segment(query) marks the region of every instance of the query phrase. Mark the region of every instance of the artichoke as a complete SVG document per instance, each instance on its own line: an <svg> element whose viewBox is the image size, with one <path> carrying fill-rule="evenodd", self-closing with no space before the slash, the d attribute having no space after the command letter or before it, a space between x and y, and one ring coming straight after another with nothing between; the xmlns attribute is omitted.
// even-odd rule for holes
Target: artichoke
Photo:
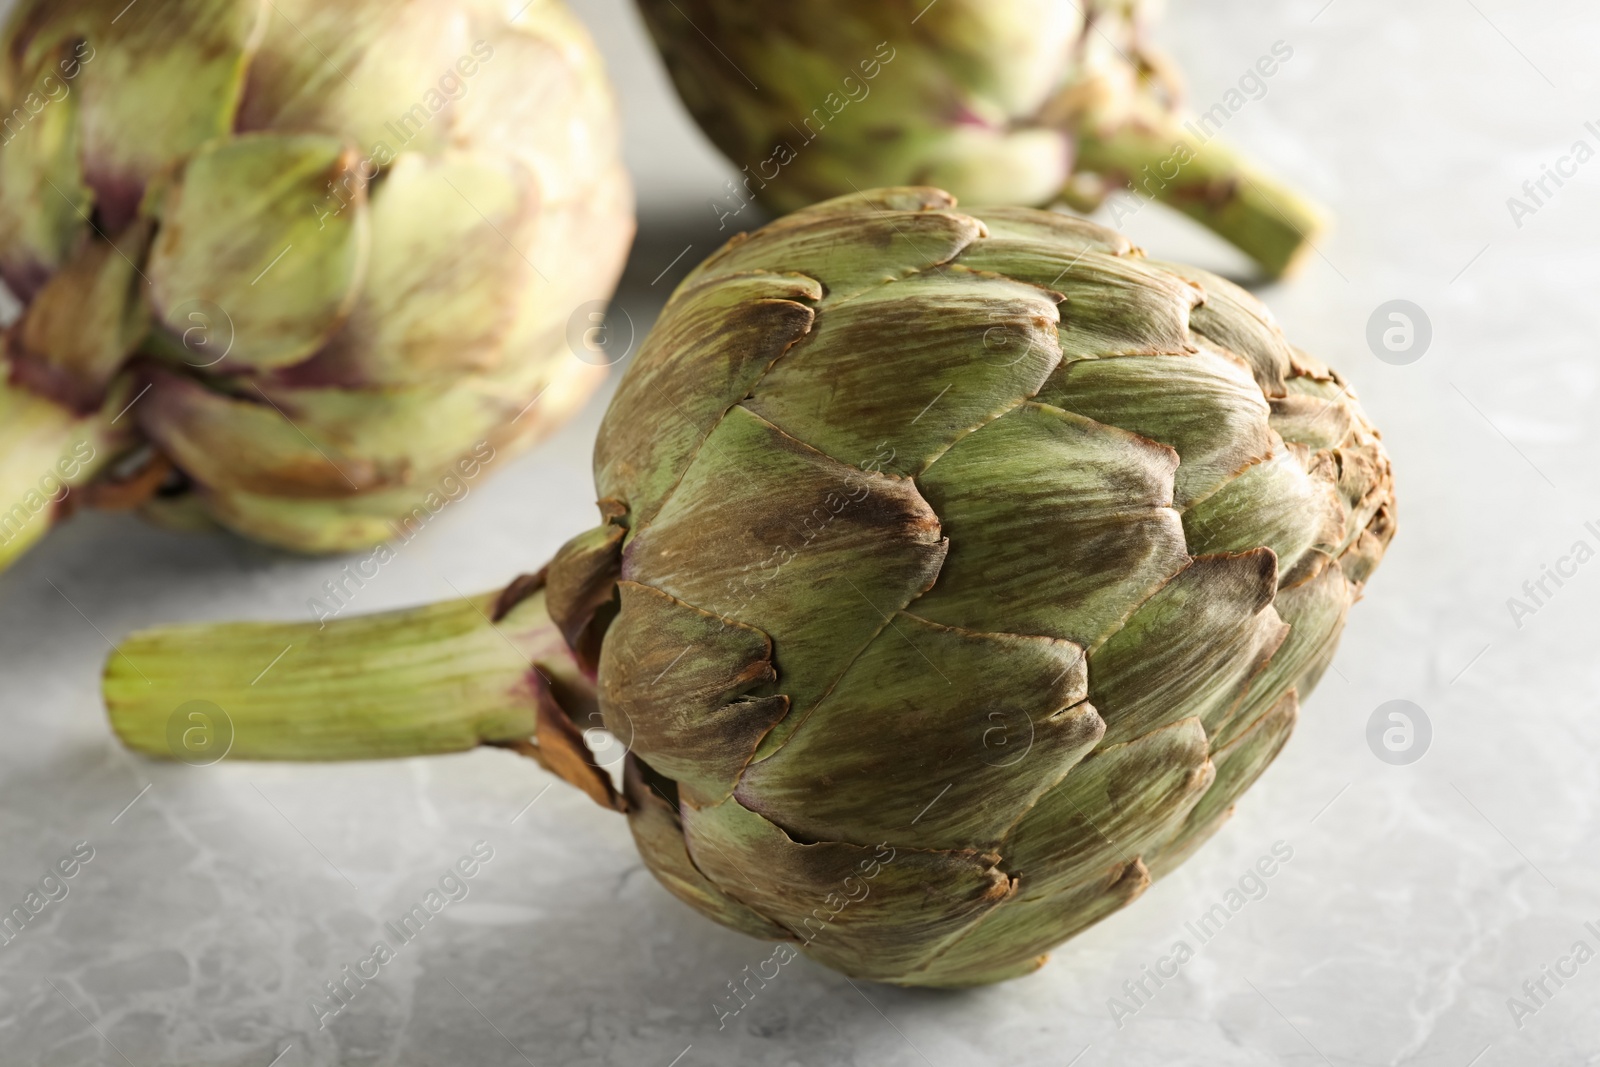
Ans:
<svg viewBox="0 0 1600 1067"><path fill-rule="evenodd" d="M188 758L168 728L196 700L226 727L233 758L305 759L411 755L497 744L526 753L627 817L646 863L670 892L717 922L797 949L852 976L910 985L957 986L997 981L1033 970L1051 947L1127 904L1210 837L1284 743L1395 528L1390 463L1376 433L1337 374L1286 342L1267 311L1245 291L1200 270L1149 261L1114 232L1062 215L1011 207L961 210L940 190L905 188L853 195L803 210L729 243L686 278L619 386L594 451L601 523L567 543L545 569L480 598L315 627L248 623L135 634L108 663L105 689L112 725L132 749ZM627 749L619 795L584 737L601 726ZM289 645L294 649L259 686L247 681Z"/></svg>
<svg viewBox="0 0 1600 1067"><path fill-rule="evenodd" d="M913 183L946 187L969 204L1043 205L1059 197L1079 210L1092 211L1113 190L1128 189L1181 210L1231 241L1273 277L1290 271L1326 224L1322 210L1225 147L1215 136L1248 98L1237 88L1197 116L1184 114L1181 83L1171 65L1149 42L1150 0L825 0L804 4L751 3L746 0L639 0L640 9L685 104L712 141L742 172L716 210L720 217L740 213L752 195L780 212L867 187ZM1240 79L1254 97L1293 50L1281 41Z"/></svg>
<svg viewBox="0 0 1600 1067"><path fill-rule="evenodd" d="M515 18L492 0L326 3L309 0L189 0L131 5L125 0L21 0L5 28L0 73L0 275L24 307L6 334L0 378L0 566L12 560L73 503L137 506L166 521L214 523L269 543L314 553L370 546L392 538L440 484L532 443L582 402L607 371L567 352L567 322L577 308L610 295L632 237L632 193L620 160L614 104L597 54L581 26L557 0L532 0Z"/></svg>

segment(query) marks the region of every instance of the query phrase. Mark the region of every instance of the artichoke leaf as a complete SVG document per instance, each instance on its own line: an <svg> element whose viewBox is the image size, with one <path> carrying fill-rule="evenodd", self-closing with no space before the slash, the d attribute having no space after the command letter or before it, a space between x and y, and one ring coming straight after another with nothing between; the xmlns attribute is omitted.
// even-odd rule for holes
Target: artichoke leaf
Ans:
<svg viewBox="0 0 1600 1067"><path fill-rule="evenodd" d="M989 232L985 247L992 245L1004 253L1006 266L1004 275L1034 282L1050 289L1061 270L1071 264L1076 256L1086 252L1095 252L1113 256L1125 256L1138 253L1132 242L1118 232L1066 213L1011 206L984 205L969 212L984 223ZM1056 272L1039 276L1039 269L1049 269Z"/></svg>
<svg viewBox="0 0 1600 1067"><path fill-rule="evenodd" d="M716 425L783 353L811 329L815 313L811 305L823 297L820 282L798 274L754 274L680 286L621 383L602 422L594 457L596 482L603 496L628 500L633 524L648 523Z"/></svg>
<svg viewBox="0 0 1600 1067"><path fill-rule="evenodd" d="M1394 531L1393 509L1385 505L1376 513L1369 527L1363 529L1338 558L1344 576L1359 590L1368 579L1381 561Z"/></svg>
<svg viewBox="0 0 1600 1067"><path fill-rule="evenodd" d="M405 5L405 18L397 18L395 5L384 0L342 0L334 5L316 0L271 0L237 120L238 131L291 130L348 137L365 157L382 169L401 151L438 153L451 143L456 111L442 89L469 84L453 66L463 58L475 70L474 25L455 4L423 0Z"/></svg>
<svg viewBox="0 0 1600 1067"><path fill-rule="evenodd" d="M1191 311L1201 300L1198 287L1150 266L1137 257L1110 255L1092 250L1073 253L1065 249L1054 263L1029 256L1015 263L1008 256L1010 242L985 240L974 244L957 259L959 265L975 270L996 273L1039 285L1062 294L1059 334L1061 354L1065 361L1121 355L1181 353L1194 348L1189 329Z"/></svg>
<svg viewBox="0 0 1600 1067"><path fill-rule="evenodd" d="M704 611L752 626L771 636L778 679L774 691L787 695L795 711L807 711L831 686L840 672L897 613L933 583L947 550L938 519L911 482L838 463L741 407L732 408L707 438L670 498L625 551L622 579L648 585ZM769 746L784 741L792 716L767 736Z"/></svg>
<svg viewBox="0 0 1600 1067"><path fill-rule="evenodd" d="M1176 450L1180 460L1174 483L1174 505L1180 510L1215 491L1224 481L1273 453L1273 440L1268 424L1269 410L1258 387L1242 364L1207 350L1183 355L1152 355L1081 360L1063 364L1042 389L1037 400L1133 432Z"/></svg>
<svg viewBox="0 0 1600 1067"><path fill-rule="evenodd" d="M676 785L656 773L631 752L626 758L623 777L629 827L640 853L652 873L675 897L715 921L753 937L769 941L792 941L794 936L723 892L696 867L688 852L678 811Z"/></svg>
<svg viewBox="0 0 1600 1067"><path fill-rule="evenodd" d="M1269 713L1286 692L1295 687L1306 671L1335 643L1343 627L1352 600L1349 586L1339 565L1321 553L1315 553L1319 569L1306 581L1280 589L1273 607L1291 629L1262 672L1251 681L1247 696L1212 733L1213 751L1231 745L1240 734L1252 728L1259 717ZM1302 696L1310 691L1302 688Z"/></svg>
<svg viewBox="0 0 1600 1067"><path fill-rule="evenodd" d="M841 220L854 220L864 213L882 214L891 213L941 211L955 208L958 202L953 195L933 186L923 185L868 189L838 196L803 206L779 217L762 228L763 233L804 226L826 219Z"/></svg>
<svg viewBox="0 0 1600 1067"><path fill-rule="evenodd" d="M997 867L998 856L972 851L926 851L895 845L797 841L775 825L731 799L702 809L686 803L680 808L690 857L718 888L784 928L801 942L801 951L825 964L862 978L891 979L908 972L938 952L1013 892L1013 882Z"/></svg>
<svg viewBox="0 0 1600 1067"><path fill-rule="evenodd" d="M1218 727L1287 636L1288 629L1272 606L1277 584L1276 560L1270 549L1261 548L1235 556L1198 557L1132 613L1121 628L1090 654L1090 698L1108 724L1106 744L1128 741L1181 719L1198 716L1210 732Z"/></svg>
<svg viewBox="0 0 1600 1067"><path fill-rule="evenodd" d="M158 4L127 4L125 0L35 0L16 15L32 48L72 47L78 73L70 85L78 103L82 158L87 183L94 191L97 210L108 231L118 231L133 220L148 183L205 142L229 134L243 89L245 74L265 23L266 0L175 0Z"/></svg>
<svg viewBox="0 0 1600 1067"><path fill-rule="evenodd" d="M1019 879L1019 892L993 910L915 974L915 984L937 987L965 987L997 982L1034 972L1047 960L1044 953L1136 900L1153 880L1143 861L1137 858L1124 866L1116 866L1075 886L1068 887L1051 896L1027 898L1020 889L1027 876Z"/></svg>
<svg viewBox="0 0 1600 1067"><path fill-rule="evenodd" d="M1271 426L1286 441L1304 445L1317 451L1335 448L1348 438L1355 426L1355 415L1346 396L1338 394L1328 397L1300 391L1299 386L1303 379L1293 378L1288 381L1288 394L1271 400Z"/></svg>
<svg viewBox="0 0 1600 1067"><path fill-rule="evenodd" d="M888 210L850 215L821 214L777 228L758 242L735 237L692 272L683 284L687 287L710 279L751 272L794 272L818 279L830 300L842 300L873 287L946 265L986 231L978 220L955 211L932 210Z"/></svg>
<svg viewBox="0 0 1600 1067"><path fill-rule="evenodd" d="M1388 458L1374 436L1356 434L1335 451L1339 493L1343 498L1349 515L1346 536L1351 542L1374 522L1380 510L1392 501L1392 475Z"/></svg>
<svg viewBox="0 0 1600 1067"><path fill-rule="evenodd" d="M1250 367L1263 393L1269 398L1283 396L1286 391L1286 380L1294 360L1294 353L1268 309L1247 291L1233 283L1206 271L1180 264L1162 262L1151 265L1194 282L1204 293L1204 302L1191 313L1192 330L1197 336L1239 357Z"/></svg>
<svg viewBox="0 0 1600 1067"><path fill-rule="evenodd" d="M1036 393L1062 357L1056 335L1058 295L1023 283L978 275L958 268L880 285L849 300L826 302L813 330L799 342L759 381L745 407L841 462L864 466L873 463L902 474L919 475L956 440L1009 411ZM942 323L938 332L918 328L930 319Z"/></svg>
<svg viewBox="0 0 1600 1067"><path fill-rule="evenodd" d="M184 335L195 308L222 310L232 343L222 356L187 360L216 374L283 367L301 362L320 349L347 318L365 274L369 242L365 183L355 154L334 138L316 135L255 134L207 144L192 157L159 205L160 227L148 264L156 315L172 335ZM332 187L349 201L329 195Z"/></svg>
<svg viewBox="0 0 1600 1067"><path fill-rule="evenodd" d="M586 633L598 613L616 597L621 564L621 545L626 532L619 524L609 521L569 540L559 551L547 569L550 575L547 600L552 618L571 647L587 651L588 641ZM606 501L601 504L609 519L616 515L608 507L620 507L619 502Z"/></svg>
<svg viewBox="0 0 1600 1067"><path fill-rule="evenodd" d="M599 665L599 697L606 727L665 775L693 786L698 795L720 800L728 795L764 736L789 710L786 696L749 697L754 688L777 678L771 662L772 641L758 629L708 613L646 586L624 581L620 586L621 608L606 634Z"/></svg>
<svg viewBox="0 0 1600 1067"><path fill-rule="evenodd" d="M599 62L574 62L571 57L581 48L588 50L583 23L562 3L542 3L536 13L522 9L522 17L504 26L497 24L472 43L472 59L482 60L449 107L454 116L452 143L480 152L512 155L533 169L543 200L581 206L612 173L614 144L621 136L610 85Z"/></svg>
<svg viewBox="0 0 1600 1067"><path fill-rule="evenodd" d="M368 549L396 539L404 543L417 536L450 501L444 487L459 484L470 476L445 473L430 488L419 472L389 458L377 463L357 459L329 440L309 449L306 435L269 442L279 450L272 460L280 467L254 482L277 491L319 464L316 491L302 496L246 491L227 481L211 485L199 481L189 497L151 500L142 510L145 516L160 523L164 518L194 529L199 516L192 514L198 502L216 523L251 539L302 553L332 554ZM185 427L195 435L188 443L194 449L211 439L220 447L238 447L230 425L218 420L190 420ZM320 432L298 411L292 421L308 434ZM480 470L472 456L455 460L455 469ZM387 481L362 484L356 480L380 470ZM342 482L340 471L350 475L351 482Z"/></svg>
<svg viewBox="0 0 1600 1067"><path fill-rule="evenodd" d="M1204 499L1190 505L1184 512L1184 529L1190 551L1196 555L1236 553L1264 546L1272 549L1277 557L1280 576L1289 576L1311 548L1329 551L1344 541L1345 513L1331 477L1317 477L1321 469L1308 473L1300 459L1280 443L1276 451L1268 458L1245 469Z"/></svg>
<svg viewBox="0 0 1600 1067"><path fill-rule="evenodd" d="M1124 743L1101 748L1075 768L1027 812L1012 831L1003 849L1008 869L1026 873L1018 886L1017 900L1049 899L1064 889L1124 870L1143 854L1162 845L1203 796L1215 778L1205 731L1198 718L1186 718Z"/></svg>
<svg viewBox="0 0 1600 1067"><path fill-rule="evenodd" d="M890 840L912 847L936 849L993 848L1027 808L1095 747L1105 727L1085 700L1086 686L1083 651L1069 642L1049 638L968 632L941 626L902 612L848 668L835 687L795 729L782 749L749 767L735 794L740 803L806 840Z"/></svg>
<svg viewBox="0 0 1600 1067"><path fill-rule="evenodd" d="M136 262L142 259L151 227L137 222L114 241L93 238L83 243L77 255L44 285L8 336L13 375L42 395L51 397L84 414L100 408L112 379L148 332L150 319Z"/></svg>
<svg viewBox="0 0 1600 1067"><path fill-rule="evenodd" d="M470 374L491 373L523 353L508 351L508 338L524 305L537 301L550 285L524 251L531 243L542 203L530 170L513 161L455 153L433 158L408 153L399 159L367 199L371 256L359 293L345 321L323 351L312 360L281 375L286 382L299 384L402 385L455 382Z"/></svg>
<svg viewBox="0 0 1600 1067"><path fill-rule="evenodd" d="M54 101L30 84L8 85L0 95L0 235L0 277L24 303L33 298L52 274L67 264L90 228L94 194L84 182L78 114L82 102L76 93ZM72 43L64 42L45 52L45 62L76 63ZM10 23L12 48L20 22Z"/></svg>
<svg viewBox="0 0 1600 1067"><path fill-rule="evenodd" d="M1172 449L1119 429L1044 404L1027 403L957 442L918 480L952 544L937 585L916 603L915 612L936 622L977 631L1039 634L1069 640L1090 649L1121 623L1130 607L1155 592L1188 563L1179 514L1170 507L1178 456ZM1041 571L1039 560L1050 559L1053 565Z"/></svg>
<svg viewBox="0 0 1600 1067"><path fill-rule="evenodd" d="M549 361L533 360L508 367L505 375L463 376L451 382L363 388L285 385L279 375L254 378L234 390L249 398L259 398L292 415L294 422L319 441L331 443L339 453L365 460L414 486L411 501L394 516L400 521L430 491L440 495L457 490L446 479L453 475L476 479L480 468L516 451L531 427L548 429L585 402L597 368L574 359Z"/></svg>
<svg viewBox="0 0 1600 1067"><path fill-rule="evenodd" d="M563 200L553 199L542 176L534 175L541 197L527 243L517 245L528 263L540 268L523 277L522 293L507 344L513 356L528 348L564 362L578 362L602 375L634 353L634 343L644 326L622 316L625 328L614 320L596 319L592 305L608 303L612 297L635 238L633 191L625 172L614 166L588 183L579 195ZM576 332L604 324L604 336Z"/></svg>
<svg viewBox="0 0 1600 1067"><path fill-rule="evenodd" d="M181 468L206 487L271 496L313 498L339 497L401 482L405 473L402 469L382 468L372 460L345 454L330 441L311 438L301 424L276 405L215 392L191 378L158 368L146 369L150 393L135 409L142 429Z"/></svg>
<svg viewBox="0 0 1600 1067"><path fill-rule="evenodd" d="M1212 758L1216 771L1216 778L1174 837L1146 858L1153 878L1160 878L1183 863L1227 821L1235 803L1255 782L1284 747L1298 719L1299 709L1296 691L1290 690L1225 747L1216 751Z"/></svg>

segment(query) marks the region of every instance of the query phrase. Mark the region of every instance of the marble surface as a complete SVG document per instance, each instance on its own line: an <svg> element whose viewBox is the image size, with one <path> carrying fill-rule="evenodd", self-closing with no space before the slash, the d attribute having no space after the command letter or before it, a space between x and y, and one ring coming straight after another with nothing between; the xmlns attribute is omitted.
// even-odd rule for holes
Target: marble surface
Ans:
<svg viewBox="0 0 1600 1067"><path fill-rule="evenodd" d="M108 515L78 518L0 580L0 904L9 910L78 847L66 893L0 952L0 1064L463 1067L938 1065L1438 1064L1447 1067L1600 1063L1600 960L1569 960L1576 941L1600 951L1599 563L1587 563L1529 614L1507 604L1600 525L1595 297L1600 284L1600 162L1588 164L1517 226L1506 201L1584 140L1593 148L1600 10L1576 0L1517 6L1508 0L1215 0L1175 6L1162 36L1188 70L1195 101L1208 106L1278 39L1295 51L1266 94L1231 118L1227 134L1332 204L1341 223L1297 282L1263 292L1292 338L1348 373L1393 452L1401 497L1400 535L1290 745L1211 845L1137 903L1069 944L1037 976L980 991L944 995L867 986L797 961L722 1030L712 1003L771 947L710 925L668 896L639 864L624 823L505 752L360 765L191 767L132 759L109 740L96 685L110 642L155 621L304 617L306 601L341 562L294 559L233 540L176 536ZM366 611L500 585L592 521L588 451L603 396L548 446L471 490L360 593ZM683 118L623 0L580 2L623 88L645 225L621 304L642 332L674 280L718 241L707 207L726 171ZM453 903L322 1028L310 1002L477 842L494 853ZM1367 343L1369 318L1392 299L1419 305L1432 324L1431 347L1407 366L1378 359ZM1379 759L1367 738L1375 711L1391 700L1410 700L1432 724L1426 755L1402 766ZM1230 253L1152 208L1127 223L1148 248L1233 269ZM1182 939L1196 954L1136 1011L1109 1007ZM1242 881L1255 897L1203 946L1186 927ZM1293 856L1257 889L1247 874L1278 843ZM1522 988L1556 965L1577 973L1534 1002Z"/></svg>

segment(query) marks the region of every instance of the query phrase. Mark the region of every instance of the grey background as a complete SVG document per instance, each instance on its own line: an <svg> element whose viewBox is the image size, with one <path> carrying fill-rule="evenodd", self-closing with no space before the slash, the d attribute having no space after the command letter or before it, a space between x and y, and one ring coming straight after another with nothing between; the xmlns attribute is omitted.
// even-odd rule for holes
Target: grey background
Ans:
<svg viewBox="0 0 1600 1067"><path fill-rule="evenodd" d="M803 1065L1558 1064L1600 1064L1600 959L1589 962L1519 1029L1506 1001L1600 925L1599 563L1589 563L1519 629L1506 604L1600 520L1595 455L1598 159L1517 228L1505 200L1591 132L1600 14L1591 3L1494 0L1215 0L1176 4L1160 36L1186 68L1194 102L1207 107L1279 38L1296 50L1265 96L1231 119L1226 135L1330 203L1340 223L1297 282L1263 291L1292 339L1346 372L1393 450L1400 496L1400 534L1288 748L1211 845L1132 906L1065 946L1036 977L958 995L864 986L798 960L722 1031L711 1003L771 948L709 924L669 897L639 865L624 823L505 752L349 766L160 765L129 757L110 741L96 687L108 643L154 621L305 617L305 602L342 564L292 558L228 539L171 535L120 517L81 516L0 579L0 898L7 909L79 840L96 852L60 901L0 954L0 1064L413 1065ZM593 521L588 451L604 396L549 445L473 488L359 594L361 611L405 605L501 585ZM581 0L621 87L642 211L642 235L620 303L642 332L676 278L720 240L706 204L728 171L683 117L624 0ZM496 849L465 901L450 908L324 1031L306 1003L478 839ZM1106 1002L1151 965L1277 841L1294 853L1252 901L1120 1030ZM1365 342L1371 312L1396 298L1415 302L1432 319L1432 348L1408 367L1379 361ZM1368 749L1368 720L1381 703L1413 700L1432 721L1432 749L1411 765L1389 765ZM1150 207L1126 228L1152 251L1236 270L1231 252Z"/></svg>

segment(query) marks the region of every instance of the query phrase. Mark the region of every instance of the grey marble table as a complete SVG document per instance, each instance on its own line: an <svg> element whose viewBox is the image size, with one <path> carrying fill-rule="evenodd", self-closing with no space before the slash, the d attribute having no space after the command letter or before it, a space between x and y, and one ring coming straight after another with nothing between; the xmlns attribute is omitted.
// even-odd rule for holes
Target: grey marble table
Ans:
<svg viewBox="0 0 1600 1067"><path fill-rule="evenodd" d="M76 519L0 581L0 905L8 909L65 858L68 892L0 952L0 1065L459 1066L956 1065L1424 1064L1448 1067L1600 1063L1600 962L1574 946L1600 947L1600 563L1586 562L1534 606L1523 591L1583 541L1600 548L1600 329L1600 161L1587 163L1527 213L1507 204L1582 141L1598 148L1600 11L1578 0L1517 5L1509 0L1215 0L1175 5L1162 37L1186 67L1197 104L1218 100L1275 41L1294 49L1266 93L1231 116L1227 133L1336 208L1341 223L1297 282L1263 292L1293 339L1347 372L1394 453L1401 533L1288 748L1211 845L1135 905L1070 943L1036 976L976 992L935 994L864 985L798 961L722 1027L713 1003L771 948L708 924L667 895L638 862L625 824L506 752L354 765L163 765L132 758L110 741L96 685L109 643L153 621L304 617L305 603L342 563L291 558L228 539L179 536L106 515ZM471 490L361 592L361 610L378 610L492 587L537 564L593 517L587 454L604 396L548 446ZM580 2L622 86L644 226L620 304L642 331L677 278L720 239L707 204L729 172L683 117L623 0ZM493 856L444 914L331 1019L310 1006L381 931L478 843ZM1405 366L1378 358L1368 342L1369 320L1392 300L1411 301L1432 323L1428 350ZM1125 221L1130 234L1162 254L1238 269L1230 252L1152 207ZM1411 701L1432 727L1421 759L1396 766L1368 742L1372 717L1390 700ZM1195 951L1176 977L1134 999L1126 992L1183 940ZM1248 901L1204 940L1190 926L1242 883ZM1248 875L1274 848L1290 857L1259 883Z"/></svg>

